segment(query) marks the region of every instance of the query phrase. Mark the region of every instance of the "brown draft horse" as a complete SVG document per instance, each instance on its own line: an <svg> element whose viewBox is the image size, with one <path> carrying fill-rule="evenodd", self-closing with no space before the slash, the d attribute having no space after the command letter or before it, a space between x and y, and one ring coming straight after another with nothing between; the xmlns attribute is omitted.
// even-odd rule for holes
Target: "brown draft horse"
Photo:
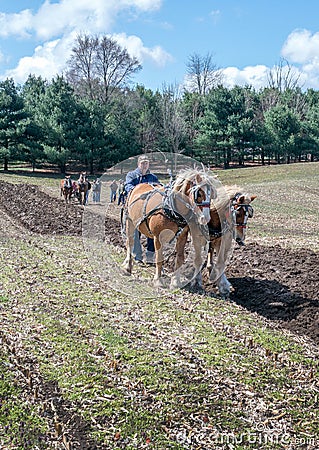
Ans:
<svg viewBox="0 0 319 450"><path fill-rule="evenodd" d="M91 187L91 185L89 181L85 181L82 183L77 182L77 197L81 205L85 206L87 204L88 198L88 194Z"/></svg>
<svg viewBox="0 0 319 450"><path fill-rule="evenodd" d="M223 297L228 297L232 287L225 274L225 267L230 255L233 238L240 245L244 245L248 218L253 217L253 209L250 203L257 197L241 193L241 189L237 186L222 186L217 189L217 199L212 201L210 211L210 220L208 224L210 240L207 262L207 266L210 276L210 280L217 285L219 293Z"/></svg>
<svg viewBox="0 0 319 450"><path fill-rule="evenodd" d="M63 194L66 203L70 203L71 201L71 197L73 192L73 188L72 181L70 177L65 177L65 179L61 180L60 183L60 196L62 197Z"/></svg>
<svg viewBox="0 0 319 450"><path fill-rule="evenodd" d="M185 227L189 228L194 249L193 268L195 276L202 267L202 247L207 241L202 229L210 219L209 207L211 199L216 197L215 178L204 170L200 171L196 169L188 169L180 172L171 188L165 188L161 185L139 184L129 193L124 212L124 219L126 223L127 249L127 255L123 266L128 273L132 273L133 261L132 253L134 242L134 232L136 228L144 235L154 239L155 253L155 269L154 282L155 286L163 286L162 272L163 264L163 246L171 242L176 235L176 252L175 269L171 279L171 287L180 287L180 273L184 260L184 246L186 242L182 231Z"/></svg>

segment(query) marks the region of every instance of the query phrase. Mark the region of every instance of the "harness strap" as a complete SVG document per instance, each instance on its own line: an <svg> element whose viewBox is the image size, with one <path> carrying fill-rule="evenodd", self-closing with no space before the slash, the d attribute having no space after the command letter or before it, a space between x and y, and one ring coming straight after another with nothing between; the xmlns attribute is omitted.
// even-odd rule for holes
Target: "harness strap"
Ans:
<svg viewBox="0 0 319 450"><path fill-rule="evenodd" d="M142 200L146 200L144 201L143 210L143 214L139 221L135 223L135 227L138 228L141 224L141 223L145 222L147 227L150 234L153 234L149 227L147 219L153 215L157 212L162 209L162 202L160 203L147 213L146 214L146 209L149 201L154 195L158 193L162 195L163 197L164 193L150 184L153 188L153 190L140 195L140 196L133 201L130 205L130 207L136 202Z"/></svg>
<svg viewBox="0 0 319 450"><path fill-rule="evenodd" d="M129 205L130 207L139 200L144 200L143 210L143 214L139 221L134 224L137 229L142 223L145 222L150 234L153 234L148 225L148 219L155 214L162 210L165 216L177 224L179 228L175 236L181 233L182 229L192 220L198 221L194 208L181 197L178 198L184 205L188 209L188 213L184 217L176 211L175 200L179 192L173 191L170 185L166 186L164 191L161 191L151 184L153 190L142 194ZM146 211L149 200L158 193L163 197L162 201L148 212ZM128 209L128 201L132 191L132 189L129 194L125 205L121 212L122 225L122 229L127 217ZM206 235L205 231L205 226L199 225L202 233Z"/></svg>
<svg viewBox="0 0 319 450"><path fill-rule="evenodd" d="M208 224L209 236L213 240L221 237L225 235L227 232L232 231L232 227L233 228L227 219L225 219L219 228L213 228L212 225Z"/></svg>
<svg viewBox="0 0 319 450"><path fill-rule="evenodd" d="M187 224L187 220L180 214L176 211L175 206L175 198L176 196L174 192L170 187L165 190L165 195L163 199L163 210L166 217L171 220L175 222L180 228L184 228Z"/></svg>

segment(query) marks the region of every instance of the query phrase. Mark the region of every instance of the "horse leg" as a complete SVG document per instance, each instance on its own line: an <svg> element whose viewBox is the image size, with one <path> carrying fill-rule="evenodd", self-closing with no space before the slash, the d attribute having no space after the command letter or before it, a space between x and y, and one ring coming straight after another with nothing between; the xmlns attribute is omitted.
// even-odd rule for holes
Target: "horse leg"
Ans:
<svg viewBox="0 0 319 450"><path fill-rule="evenodd" d="M191 287L201 289L203 289L202 282L202 272L201 274L202 266L202 250L205 246L206 244L206 240L202 234L203 233L197 233L192 235L192 241L194 248L194 263L195 275L192 280L191 283Z"/></svg>
<svg viewBox="0 0 319 450"><path fill-rule="evenodd" d="M207 257L207 262L206 266L208 270L208 271L210 275L213 268L213 258L214 250L213 243L214 242L210 241L209 246Z"/></svg>
<svg viewBox="0 0 319 450"><path fill-rule="evenodd" d="M133 262L133 257L132 255L134 243L134 236L135 228L131 220L128 218L126 221L126 234L127 238L126 241L127 253L125 261L124 260L123 266L125 270L128 274L132 274Z"/></svg>
<svg viewBox="0 0 319 450"><path fill-rule="evenodd" d="M185 248L188 236L189 231L189 227L187 225L182 231L180 234L177 239L175 248L176 252L176 257L175 262L174 273L171 279L171 283L170 285L171 289L176 289L180 287L181 285L180 276L181 266L184 264L185 260Z"/></svg>
<svg viewBox="0 0 319 450"><path fill-rule="evenodd" d="M232 238L231 233L226 233L223 237L218 239L216 243L216 262L212 271L210 275L210 280L216 283L220 294L224 298L228 298L232 287L225 274L225 267L228 254L231 248L232 242Z"/></svg>
<svg viewBox="0 0 319 450"><path fill-rule="evenodd" d="M155 274L153 279L154 281L154 286L157 287L162 287L163 285L162 280L163 256L163 249L161 241L159 236L154 236L155 257Z"/></svg>

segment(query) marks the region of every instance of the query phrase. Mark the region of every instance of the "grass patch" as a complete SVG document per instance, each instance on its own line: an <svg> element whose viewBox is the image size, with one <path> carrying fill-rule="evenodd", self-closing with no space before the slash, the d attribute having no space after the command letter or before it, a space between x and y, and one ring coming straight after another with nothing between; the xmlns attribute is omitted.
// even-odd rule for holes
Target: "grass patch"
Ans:
<svg viewBox="0 0 319 450"><path fill-rule="evenodd" d="M0 351L1 362L0 367L0 444L4 446L9 445L14 445L14 448L20 450L35 448L46 449L45 438L47 430L45 421L40 415L36 407L31 403L31 399L25 396L22 389L18 385L13 372L11 371L12 366L6 354Z"/></svg>

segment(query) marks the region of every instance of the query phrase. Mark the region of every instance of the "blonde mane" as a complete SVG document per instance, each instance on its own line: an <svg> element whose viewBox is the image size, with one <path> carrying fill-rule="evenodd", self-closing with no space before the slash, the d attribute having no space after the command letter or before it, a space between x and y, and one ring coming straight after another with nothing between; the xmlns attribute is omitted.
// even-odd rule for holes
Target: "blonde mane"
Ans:
<svg viewBox="0 0 319 450"><path fill-rule="evenodd" d="M199 184L203 185L207 184L211 186L214 186L217 191L217 177L208 171L203 170L205 169L200 170L195 168L189 168L181 170L178 174L175 181L173 186L173 190L185 193L189 183L193 183L197 179L201 180Z"/></svg>
<svg viewBox="0 0 319 450"><path fill-rule="evenodd" d="M237 185L233 185L231 186L227 185L223 185L217 188L217 198L211 201L211 206L210 208L212 212L216 212L219 214L224 211L229 207L231 199L233 199L239 192L244 198L244 204L251 204L252 198L247 193L243 193L243 191L241 187Z"/></svg>

